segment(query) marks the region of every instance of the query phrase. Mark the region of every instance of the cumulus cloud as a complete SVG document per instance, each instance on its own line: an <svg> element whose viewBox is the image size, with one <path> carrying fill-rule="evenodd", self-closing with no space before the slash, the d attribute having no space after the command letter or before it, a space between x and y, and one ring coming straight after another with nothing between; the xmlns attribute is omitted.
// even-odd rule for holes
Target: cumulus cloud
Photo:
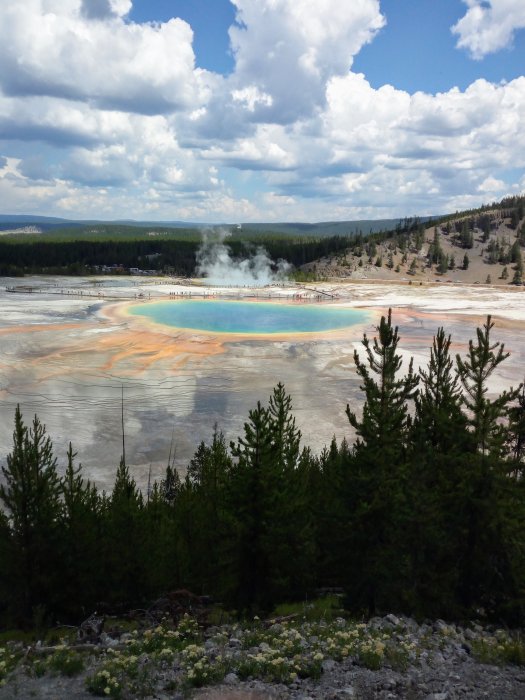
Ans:
<svg viewBox="0 0 525 700"><path fill-rule="evenodd" d="M457 46L468 50L472 58L479 60L489 54L511 46L516 31L525 28L525 3L521 0L462 0L469 7L466 13L452 28L452 32L458 36Z"/></svg>
<svg viewBox="0 0 525 700"><path fill-rule="evenodd" d="M459 191L476 193L478 204L484 195L495 191L495 182L502 182L501 173L508 169L525 167L525 146L520 138L521 126L525 117L525 77L504 85L494 85L484 80L475 81L465 92L455 89L436 95L417 93L413 95L385 86L376 90L360 75L351 73L347 76L332 78L327 89L327 107L319 118L316 130L311 125L302 134L297 128L292 144L297 164L291 173L272 176L274 191L297 198L315 197L340 203L346 199L350 207L363 207L369 204L401 213L412 210L424 213L446 210Z"/></svg>
<svg viewBox="0 0 525 700"><path fill-rule="evenodd" d="M235 80L244 86L251 86L262 94L270 96L271 101L259 102L257 112L260 118L278 122L292 121L301 116L307 115L324 102L325 84L328 78L336 74L345 74L351 66L355 55L386 24L377 0L360 0L356 2L343 2L334 0L231 0L237 9L237 24L230 29L230 36L236 63Z"/></svg>
<svg viewBox="0 0 525 700"><path fill-rule="evenodd" d="M104 108L151 113L167 112L197 104L206 99L206 72L196 70L192 45L193 33L187 22L176 18L161 24L137 24L124 21L121 15L129 9L130 3L123 0L105 0L94 5L89 1L91 19L96 18L102 21L86 20L87 3L82 0L24 0L24 2L5 2L0 4L0 81L4 93L13 96L30 96L41 95L88 101Z"/></svg>
<svg viewBox="0 0 525 700"><path fill-rule="evenodd" d="M386 24L377 0L233 0L238 20L230 32L236 67L227 77L198 69L194 60L191 26L181 20L138 24L128 20L131 0L5 0L0 3L0 198L10 210L103 218L172 218L196 221L313 220L385 217L453 210L463 202L471 206L523 188L525 159L522 125L525 121L525 76L499 86L480 79L464 90L454 89L434 95L421 92L410 94L387 84L374 89L363 75L351 71L353 57ZM481 3L469 0L469 12L477 7L486 22L504 2ZM515 29L518 25L517 3L513 3Z"/></svg>

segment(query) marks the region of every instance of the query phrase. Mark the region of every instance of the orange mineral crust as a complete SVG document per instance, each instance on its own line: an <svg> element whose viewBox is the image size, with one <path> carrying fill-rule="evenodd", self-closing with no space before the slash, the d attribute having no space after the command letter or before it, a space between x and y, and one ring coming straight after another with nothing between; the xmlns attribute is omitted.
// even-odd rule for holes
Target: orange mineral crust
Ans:
<svg viewBox="0 0 525 700"><path fill-rule="evenodd" d="M241 434L250 410L260 401L264 406L276 384L281 381L292 398L294 414L305 445L319 452L332 438L354 440L345 411L347 404L359 414L364 397L354 363L355 350L364 359L363 332L372 340L381 316L392 306L394 324L399 325L399 350L405 370L412 358L415 370L426 366L433 337L440 325L452 336L452 352L464 355L469 341L490 312L495 322L493 340L503 342L510 355L491 379L490 392L496 392L522 381L525 364L525 294L480 288L427 287L421 288L383 284L327 285L320 306L351 308L366 312L365 320L355 326L319 333L242 334L199 331L170 327L127 312L131 305L171 299L173 287L165 282L141 287L134 280L95 280L70 278L53 287L29 294L8 294L0 283L0 463L4 462L12 444L13 416L18 403L27 423L36 412L48 429L60 465L64 465L68 442L72 442L87 477L109 490L120 459L122 396L126 439L126 457L135 478L144 486L151 468L152 478L162 478L171 448L177 466L183 473L200 441L210 441L215 424L229 442ZM277 303L300 304L297 290L274 289L272 295L281 295ZM98 298L101 283L105 285L103 299ZM196 296L194 287L185 292Z"/></svg>

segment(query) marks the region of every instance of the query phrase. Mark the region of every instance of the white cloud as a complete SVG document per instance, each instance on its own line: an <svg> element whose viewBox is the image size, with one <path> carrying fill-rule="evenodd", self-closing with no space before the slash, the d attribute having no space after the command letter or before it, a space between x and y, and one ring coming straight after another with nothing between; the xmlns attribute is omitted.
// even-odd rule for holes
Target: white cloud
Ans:
<svg viewBox="0 0 525 700"><path fill-rule="evenodd" d="M489 54L511 46L516 31L525 28L525 3L521 0L462 0L469 7L466 13L452 28L452 32L459 36L457 46L468 50L472 57L478 60Z"/></svg>
<svg viewBox="0 0 525 700"><path fill-rule="evenodd" d="M270 95L263 93L255 86L249 86L242 89L234 90L231 92L234 101L243 104L249 112L254 112L257 105L270 106L273 104L273 99Z"/></svg>
<svg viewBox="0 0 525 700"><path fill-rule="evenodd" d="M506 190L507 186L505 182L497 179L493 177L489 176L478 186L478 191L484 193L484 194L499 195Z"/></svg>
<svg viewBox="0 0 525 700"><path fill-rule="evenodd" d="M89 101L103 108L150 113L166 112L197 105L207 98L206 71L195 70L192 29L184 20L176 19L157 25L125 22L121 16L131 5L123 0L113 0L105 6L109 12L103 13L104 6L99 6L99 22L84 17L82 0L25 0L21 2L8 0L0 4L0 80L4 93L14 96L50 96Z"/></svg>
<svg viewBox="0 0 525 700"><path fill-rule="evenodd" d="M405 92L387 84L375 90L363 75L349 71L354 56L384 23L377 0L234 0L241 25L231 29L236 66L228 77L195 68L191 27L179 19L161 24L136 24L127 20L131 0L98 0L90 4L85 0L5 0L0 3L0 200L5 210L97 217L172 218L205 221L274 220L317 220L381 217L454 210L460 201L471 205L523 189L525 101L525 76L499 86L480 79L464 90L454 89L436 95ZM480 4L471 0L469 10Z"/></svg>
<svg viewBox="0 0 525 700"><path fill-rule="evenodd" d="M279 125L270 125L264 124L258 126L254 134L247 138L240 138L224 144L207 149L202 152L203 157L209 160L215 160L224 164L242 169L263 170L286 170L300 165L295 152L298 144L294 143L285 129Z"/></svg>
<svg viewBox="0 0 525 700"><path fill-rule="evenodd" d="M525 119L525 77L504 85L494 85L483 80L477 81L463 92L456 89L434 96L422 93L411 95L388 86L374 90L363 76L350 73L347 77L332 78L327 87L327 108L319 119L317 130L311 128L297 129L291 144L297 163L293 172L280 178L272 176L271 183L283 193L306 197L329 198L342 202L345 195L352 206L363 206L367 203L386 207L391 211L428 213L447 210L451 201L460 192L475 193L479 204L485 193L493 194L496 182L503 181L499 174L506 170L525 168L525 145L519 135Z"/></svg>
<svg viewBox="0 0 525 700"><path fill-rule="evenodd" d="M326 80L333 75L345 74L351 66L354 57L386 22L380 12L378 0L355 0L349 3L337 0L231 0L237 8L237 19L239 24L230 28L230 36L236 61L235 80L241 85L255 85L262 93L272 96L272 105L260 104L260 115L268 121L289 122L302 115L307 115L324 102Z"/></svg>

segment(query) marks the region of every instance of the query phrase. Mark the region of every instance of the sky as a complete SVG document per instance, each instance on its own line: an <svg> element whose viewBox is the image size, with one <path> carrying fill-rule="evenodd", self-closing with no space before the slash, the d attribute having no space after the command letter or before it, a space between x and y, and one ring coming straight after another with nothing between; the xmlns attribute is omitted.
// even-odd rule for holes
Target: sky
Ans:
<svg viewBox="0 0 525 700"><path fill-rule="evenodd" d="M391 218L454 212L525 192L525 1L516 0L19 0L0 1L0 213L105 219L172 220L208 223L263 221L322 221Z"/></svg>

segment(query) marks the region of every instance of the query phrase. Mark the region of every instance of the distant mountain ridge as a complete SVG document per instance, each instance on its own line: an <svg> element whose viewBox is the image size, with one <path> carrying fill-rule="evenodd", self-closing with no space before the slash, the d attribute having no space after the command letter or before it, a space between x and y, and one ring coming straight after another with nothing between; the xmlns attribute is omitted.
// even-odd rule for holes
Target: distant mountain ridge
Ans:
<svg viewBox="0 0 525 700"><path fill-rule="evenodd" d="M7 214L0 214L0 229L15 225L18 227L32 225L40 225L44 230L48 231L54 228L77 227L92 225L99 226L103 225L112 226L122 225L140 228L149 227L157 229L164 227L170 228L205 229L222 227L256 233L269 232L298 236L304 235L311 236L321 236L348 235L361 232L365 235L382 231L393 230L404 219L371 219L340 221L330 221L310 223L304 222L263 222L234 224L224 223L207 224L196 222L170 221L139 221L131 219L108 220L86 219L87 220L20 214L15 215ZM436 216L419 217L421 221L430 221Z"/></svg>
<svg viewBox="0 0 525 700"><path fill-rule="evenodd" d="M177 221L156 221L140 221L123 219L119 220L87 219L69 219L65 218L22 214L18 215L4 214L0 214L0 226L6 224L12 225L13 224L21 225L26 224L52 224L73 226L94 225L121 225L123 224L133 226L162 226L185 227L196 227L205 226L205 224Z"/></svg>

